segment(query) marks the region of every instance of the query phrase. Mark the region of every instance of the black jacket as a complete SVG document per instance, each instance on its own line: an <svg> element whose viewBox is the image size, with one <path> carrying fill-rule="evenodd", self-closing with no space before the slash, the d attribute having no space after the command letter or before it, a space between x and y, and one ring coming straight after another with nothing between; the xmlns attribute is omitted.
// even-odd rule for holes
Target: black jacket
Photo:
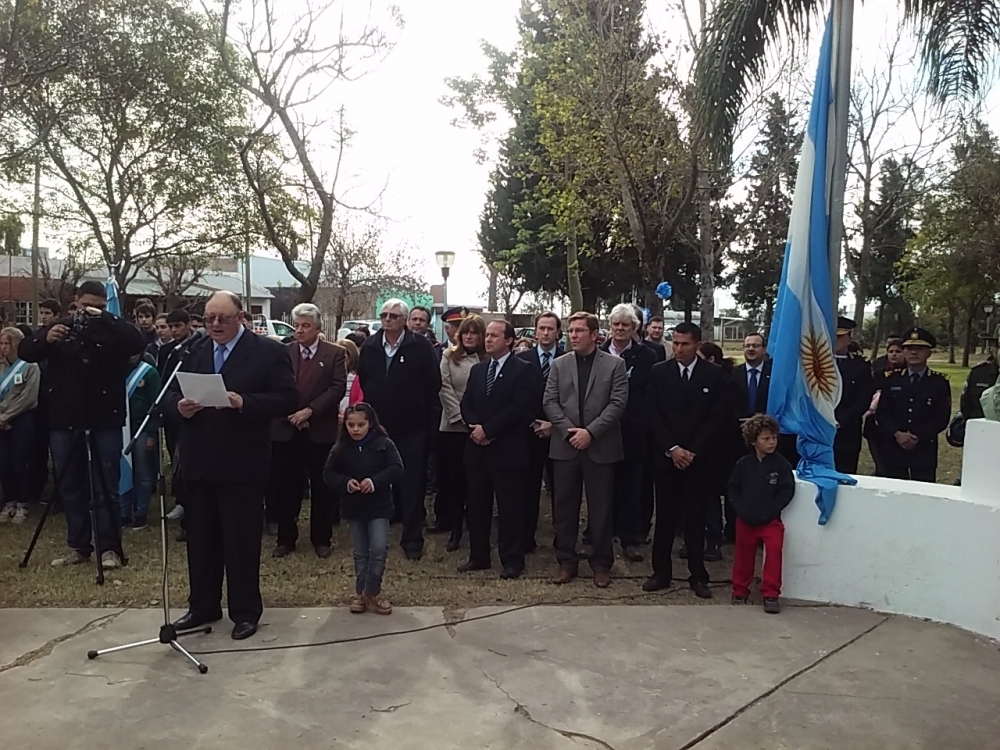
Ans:
<svg viewBox="0 0 1000 750"><path fill-rule="evenodd" d="M545 383L541 378L541 365L537 348L534 348L527 351L518 353L514 355L518 358L528 363L532 367L532 371L536 376L537 393L533 395L532 407L534 418L544 421L549 421L542 406L542 399L544 392ZM557 344L555 348L551 362L567 353L561 344Z"/></svg>
<svg viewBox="0 0 1000 750"><path fill-rule="evenodd" d="M71 342L48 343L45 338L51 326L41 328L19 344L18 356L26 362L47 363L45 383L45 401L48 405L49 425L51 429L93 429L98 430L120 428L125 424L126 378L133 368L129 364L129 357L142 353L145 347L145 337L134 325L105 311L101 316L89 318L78 338ZM68 326L73 324L70 316L56 322Z"/></svg>
<svg viewBox="0 0 1000 750"><path fill-rule="evenodd" d="M658 462L666 461L665 455L674 445L696 453L696 460L703 465L719 451L727 407L730 403L730 384L722 367L697 358L689 383L685 384L681 379L679 363L675 360L658 363L652 367L649 390L650 410L650 427L657 442Z"/></svg>
<svg viewBox="0 0 1000 750"><path fill-rule="evenodd" d="M755 453L744 456L737 461L728 484L728 498L738 518L749 526L761 526L780 518L781 512L791 501L795 491L795 483L791 465L783 456L776 452L758 460Z"/></svg>
<svg viewBox="0 0 1000 750"><path fill-rule="evenodd" d="M438 405L441 382L440 366L431 344L424 336L417 336L408 330L404 331L397 351L387 370L384 346L384 331L380 331L366 341L361 348L357 374L365 399L375 410L381 423L392 437L427 434L435 422L433 416Z"/></svg>
<svg viewBox="0 0 1000 750"><path fill-rule="evenodd" d="M212 482L222 484L267 482L271 449L271 420L294 412L299 400L291 363L283 346L277 341L245 330L229 354L221 371L227 390L241 395L244 401L242 410L205 408L188 419L180 417L177 408L182 395L177 379L171 384L162 403L164 414L179 427L179 476L184 481ZM180 368L180 372L214 373L214 345L212 339L206 338L194 345Z"/></svg>
<svg viewBox="0 0 1000 750"><path fill-rule="evenodd" d="M537 378L529 364L510 354L497 376L490 394L486 394L487 375L492 358L473 365L461 403L462 419L468 425L482 425L486 435L492 442L486 446L481 446L468 439L463 462L471 466L482 465L507 468L527 467L529 463L530 425L534 417L532 406L538 386Z"/></svg>
<svg viewBox="0 0 1000 750"><path fill-rule="evenodd" d="M626 460L644 461L648 450L649 420L649 384L653 366L658 363L657 354L653 347L634 342L623 354L629 386L628 399L625 412L621 420L621 430ZM607 341L600 349L610 353L611 342Z"/></svg>
<svg viewBox="0 0 1000 750"><path fill-rule="evenodd" d="M863 416L870 406L875 388L871 366L863 356L852 354L836 359L842 382L842 394L835 413L839 427L857 430L861 427Z"/></svg>
<svg viewBox="0 0 1000 750"><path fill-rule="evenodd" d="M347 520L368 521L378 518L391 518L393 510L392 484L402 479L403 465L395 444L387 436L379 435L360 447L350 446L343 450L334 449L328 456L323 473L325 483L340 496L340 515ZM374 492L370 494L348 492L347 486L350 479L358 480L371 479L374 486Z"/></svg>

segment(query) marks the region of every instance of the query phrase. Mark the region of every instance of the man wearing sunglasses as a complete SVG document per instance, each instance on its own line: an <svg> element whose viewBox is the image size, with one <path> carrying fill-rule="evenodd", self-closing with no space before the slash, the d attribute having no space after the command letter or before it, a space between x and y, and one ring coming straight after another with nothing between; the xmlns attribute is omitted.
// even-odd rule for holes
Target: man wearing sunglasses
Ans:
<svg viewBox="0 0 1000 750"><path fill-rule="evenodd" d="M241 299L231 292L215 292L205 304L206 339L193 345L179 368L184 372L222 375L228 397L228 407L205 407L183 395L176 380L164 398L163 413L179 422L178 474L184 484L190 590L189 611L174 624L181 631L221 619L222 577L227 579L229 617L235 624L231 637L239 641L254 634L263 609L259 580L264 491L270 466L272 420L293 413L298 403L296 381L287 351L278 341L245 330Z"/></svg>
<svg viewBox="0 0 1000 750"><path fill-rule="evenodd" d="M441 385L440 368L431 344L425 337L405 329L410 308L403 300L389 299L381 308L381 329L367 340L361 348L357 372L362 391L396 445L404 464L404 473L401 482L393 488L397 514L403 522L401 545L408 559L417 560L422 556L427 462L430 431Z"/></svg>

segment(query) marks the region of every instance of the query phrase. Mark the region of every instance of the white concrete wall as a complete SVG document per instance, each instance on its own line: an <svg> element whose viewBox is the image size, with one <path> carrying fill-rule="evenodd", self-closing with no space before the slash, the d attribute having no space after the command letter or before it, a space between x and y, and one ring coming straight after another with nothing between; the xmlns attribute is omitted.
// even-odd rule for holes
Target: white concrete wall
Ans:
<svg viewBox="0 0 1000 750"><path fill-rule="evenodd" d="M909 615L952 624L1000 640L1000 423L977 421L968 423L962 488L861 476L856 487L840 486L836 506L828 525L819 527L814 485L799 481L795 499L782 516L786 526L782 595L793 598L869 608L879 611Z"/></svg>

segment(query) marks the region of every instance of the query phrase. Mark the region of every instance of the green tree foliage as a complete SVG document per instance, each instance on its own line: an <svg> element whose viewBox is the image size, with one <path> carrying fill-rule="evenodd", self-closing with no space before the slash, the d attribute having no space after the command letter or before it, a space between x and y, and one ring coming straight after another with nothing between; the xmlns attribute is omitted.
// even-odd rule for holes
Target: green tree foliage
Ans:
<svg viewBox="0 0 1000 750"><path fill-rule="evenodd" d="M192 12L183 0L108 0L100 13L89 14L85 31L89 43L78 51L82 58L25 97L22 103L54 172L64 185L63 195L75 208L74 216L93 236L107 265L112 268L122 289L141 266L165 254L198 253L219 240L219 235L209 235L205 228L219 207L216 198L236 174L226 134L246 117L244 94L225 77L219 64L213 38L203 16Z"/></svg>
<svg viewBox="0 0 1000 750"><path fill-rule="evenodd" d="M783 262L796 178L798 152L802 137L786 102L776 93L768 98L764 120L755 151L751 158L749 195L740 208L744 239L730 248L729 255L732 271L730 282L735 283L734 298L765 331L770 328Z"/></svg>
<svg viewBox="0 0 1000 750"><path fill-rule="evenodd" d="M1000 142L983 122L973 121L958 139L952 150L953 166L950 175L926 203L921 220L921 231L908 245L901 262L904 293L922 317L926 313L945 313L952 324L957 320L963 325L965 345L962 365L967 367L983 302L993 297L1000 285Z"/></svg>

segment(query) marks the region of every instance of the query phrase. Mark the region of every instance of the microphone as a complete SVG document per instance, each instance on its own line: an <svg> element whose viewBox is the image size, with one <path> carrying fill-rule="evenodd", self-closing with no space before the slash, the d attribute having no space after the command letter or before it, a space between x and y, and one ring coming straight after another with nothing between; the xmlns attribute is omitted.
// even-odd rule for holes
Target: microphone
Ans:
<svg viewBox="0 0 1000 750"><path fill-rule="evenodd" d="M189 336L183 343L183 352L189 352L200 343L204 342L208 335L205 328L200 328Z"/></svg>

